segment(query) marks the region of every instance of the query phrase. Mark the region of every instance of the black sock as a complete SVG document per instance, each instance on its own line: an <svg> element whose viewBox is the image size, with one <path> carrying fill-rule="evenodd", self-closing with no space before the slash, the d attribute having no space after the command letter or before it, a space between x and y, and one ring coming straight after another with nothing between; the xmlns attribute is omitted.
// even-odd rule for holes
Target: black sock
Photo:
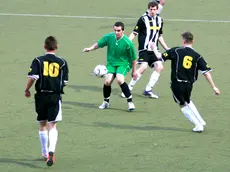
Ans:
<svg viewBox="0 0 230 172"><path fill-rule="evenodd" d="M132 97L131 92L126 82L124 82L124 83L120 85L122 91L127 99L128 102L132 102Z"/></svg>
<svg viewBox="0 0 230 172"><path fill-rule="evenodd" d="M103 87L103 91L104 101L109 102L111 91L111 86L108 86L104 85Z"/></svg>

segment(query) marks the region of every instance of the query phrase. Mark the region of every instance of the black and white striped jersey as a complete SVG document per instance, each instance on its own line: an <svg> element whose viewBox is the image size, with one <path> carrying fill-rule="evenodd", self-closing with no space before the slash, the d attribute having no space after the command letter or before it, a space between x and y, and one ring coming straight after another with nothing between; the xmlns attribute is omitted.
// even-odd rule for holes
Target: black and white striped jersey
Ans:
<svg viewBox="0 0 230 172"><path fill-rule="evenodd" d="M164 61L169 60L171 60L171 81L193 83L197 80L198 76L198 71L199 71L203 74L212 70L211 69L210 67L199 53L196 52L193 48L189 47L175 47L166 51L166 52L162 54L162 58Z"/></svg>
<svg viewBox="0 0 230 172"><path fill-rule="evenodd" d="M139 47L138 45L138 50L141 51L145 50L152 51L150 46L150 42L154 42L156 47L157 45L158 47L158 39L161 34L163 34L163 19L159 16L152 17L146 12L140 17L133 31L136 34L138 34L138 41Z"/></svg>
<svg viewBox="0 0 230 172"><path fill-rule="evenodd" d="M62 94L63 93L63 88L68 81L68 72L69 74L67 62L62 58L59 57L54 54L50 53L46 53L45 55L37 57L33 60L29 70L28 77L33 79L36 80L35 88L37 92L46 92Z"/></svg>

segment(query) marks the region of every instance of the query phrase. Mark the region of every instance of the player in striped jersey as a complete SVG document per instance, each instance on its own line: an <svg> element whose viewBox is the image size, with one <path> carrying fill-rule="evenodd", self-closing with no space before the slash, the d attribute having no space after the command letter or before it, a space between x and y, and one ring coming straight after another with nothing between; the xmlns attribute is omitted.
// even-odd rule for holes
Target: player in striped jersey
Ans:
<svg viewBox="0 0 230 172"><path fill-rule="evenodd" d="M138 61L141 65L137 71L138 77L135 81L134 77L130 82L129 85L129 89L132 90L134 86L138 81L149 65L150 67L155 69L151 76L149 81L145 89L143 94L151 98L158 98L158 96L154 94L153 95L152 89L158 80L160 75L160 73L163 69L163 67L162 63L155 55L151 47L151 44L153 41L156 47L158 46L158 40L162 46L165 50L169 49L163 38L162 33L163 35L163 19L159 16L157 14L158 7L158 3L155 1L153 1L148 3L148 12L144 13L139 19L132 33L130 34L129 39L133 41L134 37L138 35L138 43L139 47L138 48L139 57ZM124 93L120 96L124 97Z"/></svg>

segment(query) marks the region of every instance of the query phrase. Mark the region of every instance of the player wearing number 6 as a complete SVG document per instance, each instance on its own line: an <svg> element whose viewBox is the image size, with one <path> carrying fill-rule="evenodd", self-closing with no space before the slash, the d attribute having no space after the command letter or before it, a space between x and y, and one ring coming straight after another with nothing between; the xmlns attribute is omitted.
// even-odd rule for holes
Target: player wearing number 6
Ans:
<svg viewBox="0 0 230 172"><path fill-rule="evenodd" d="M46 160L48 166L52 166L54 162L54 154L58 137L58 132L56 128L56 123L62 120L61 98L61 94L64 94L63 89L65 85L68 81L68 68L67 63L64 59L57 56L55 54L58 47L56 38L52 36L46 37L45 44L46 54L35 58L32 62L28 75L29 79L25 90L25 95L28 99L31 96L30 89L34 82L36 80L35 88L36 92L35 96L35 107L37 114L37 120L40 125L39 134L42 150L42 155ZM47 146L49 141L49 147Z"/></svg>
<svg viewBox="0 0 230 172"><path fill-rule="evenodd" d="M171 60L171 89L173 93L174 100L179 104L183 113L195 126L193 129L194 132L202 132L204 129L205 122L200 115L196 107L190 99L191 94L193 86L193 84L197 79L199 70L205 77L211 86L216 95L219 95L220 93L219 89L215 85L210 74L211 68L208 66L203 57L192 48L193 40L193 34L189 32L182 33L183 43L183 47L175 47L168 50L164 53L160 54L154 46L153 48L155 53L158 58L162 58L164 61Z"/></svg>

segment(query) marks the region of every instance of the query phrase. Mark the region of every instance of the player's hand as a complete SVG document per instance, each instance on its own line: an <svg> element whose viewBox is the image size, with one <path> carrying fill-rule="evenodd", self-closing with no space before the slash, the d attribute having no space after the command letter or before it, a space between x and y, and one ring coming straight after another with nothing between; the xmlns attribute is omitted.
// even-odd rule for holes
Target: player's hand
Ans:
<svg viewBox="0 0 230 172"><path fill-rule="evenodd" d="M83 52L89 52L91 50L89 48L85 48L84 47Z"/></svg>
<svg viewBox="0 0 230 172"><path fill-rule="evenodd" d="M219 95L220 94L220 90L216 87L213 88L213 89L216 95Z"/></svg>
<svg viewBox="0 0 230 172"><path fill-rule="evenodd" d="M25 97L29 98L31 95L30 90L25 90Z"/></svg>
<svg viewBox="0 0 230 172"><path fill-rule="evenodd" d="M135 81L138 77L138 73L136 72L132 72L132 77Z"/></svg>
<svg viewBox="0 0 230 172"><path fill-rule="evenodd" d="M150 47L153 51L155 49L155 45L154 42L150 42Z"/></svg>

